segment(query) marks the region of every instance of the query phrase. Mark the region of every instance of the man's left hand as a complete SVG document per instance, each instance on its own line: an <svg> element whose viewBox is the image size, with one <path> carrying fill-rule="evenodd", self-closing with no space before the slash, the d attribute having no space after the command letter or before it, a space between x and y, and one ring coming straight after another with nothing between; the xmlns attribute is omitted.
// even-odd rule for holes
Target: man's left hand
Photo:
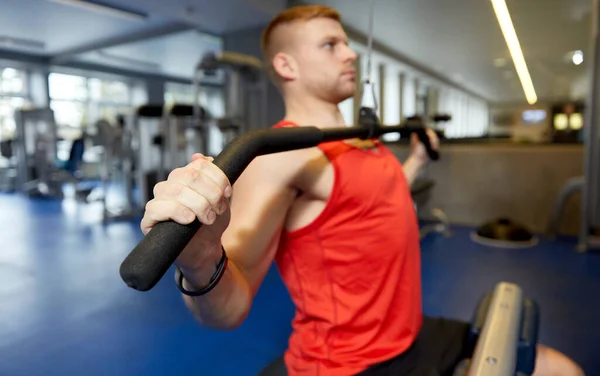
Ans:
<svg viewBox="0 0 600 376"><path fill-rule="evenodd" d="M411 134L411 158L421 163L422 164L426 164L429 160L429 156L425 147L420 141L416 133ZM433 150L439 150L439 139L437 135L434 131L430 129L426 129L426 132Z"/></svg>

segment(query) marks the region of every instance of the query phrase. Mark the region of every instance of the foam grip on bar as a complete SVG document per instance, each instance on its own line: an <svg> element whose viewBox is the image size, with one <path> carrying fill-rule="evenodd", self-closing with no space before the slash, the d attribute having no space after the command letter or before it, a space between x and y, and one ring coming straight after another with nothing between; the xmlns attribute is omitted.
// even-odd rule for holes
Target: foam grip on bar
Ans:
<svg viewBox="0 0 600 376"><path fill-rule="evenodd" d="M537 353L537 349L539 322L539 307L536 302L530 299L525 299L524 302L523 317L520 338L518 348L517 371L527 375L533 375Z"/></svg>
<svg viewBox="0 0 600 376"><path fill-rule="evenodd" d="M140 291L147 291L156 285L168 270L201 226L200 222L196 221L189 225L182 225L172 221L166 221L155 225L152 229L123 261L120 268L120 274L125 283L130 287ZM318 145L323 139L323 132L315 127L299 127L295 128L265 129L248 132L232 141L215 159L214 163L224 172L232 185L255 157L259 155L299 149Z"/></svg>
<svg viewBox="0 0 600 376"><path fill-rule="evenodd" d="M172 221L167 221L156 224L153 228L134 249L122 263L120 269L120 275L124 282L131 288L141 291L147 291L156 285L169 268L175 261L200 227L201 223L197 220L188 225L182 225Z"/></svg>

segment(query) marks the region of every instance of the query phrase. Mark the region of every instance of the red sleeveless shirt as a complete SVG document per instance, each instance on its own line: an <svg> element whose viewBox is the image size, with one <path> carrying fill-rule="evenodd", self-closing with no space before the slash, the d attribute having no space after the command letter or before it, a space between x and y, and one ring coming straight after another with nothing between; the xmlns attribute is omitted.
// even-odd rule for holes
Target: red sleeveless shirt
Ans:
<svg viewBox="0 0 600 376"><path fill-rule="evenodd" d="M378 142L376 148L369 150L358 149L343 142L329 142L318 146L332 163L335 174L334 185L323 212L309 225L293 232L283 232L276 260L278 269L296 307L296 312L292 324L293 330L284 359L290 376L323 376L352 375L360 372L372 365L392 358L406 351L412 344L421 328L422 315L419 228L409 188L400 161L383 145ZM289 122L281 122L274 127L296 126Z"/></svg>

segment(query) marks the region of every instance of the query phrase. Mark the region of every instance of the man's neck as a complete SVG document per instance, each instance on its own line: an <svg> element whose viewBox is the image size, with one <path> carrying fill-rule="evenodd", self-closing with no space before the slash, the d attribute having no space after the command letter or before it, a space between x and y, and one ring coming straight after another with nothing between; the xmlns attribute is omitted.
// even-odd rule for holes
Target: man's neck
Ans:
<svg viewBox="0 0 600 376"><path fill-rule="evenodd" d="M332 103L319 100L315 98L306 97L299 99L286 98L286 113L285 120L293 122L301 126L313 126L323 128L344 127L346 125L337 104Z"/></svg>
<svg viewBox="0 0 600 376"><path fill-rule="evenodd" d="M293 122L300 126L314 126L320 128L337 128L346 126L345 122L337 105L330 102L325 102L311 98L306 97L299 100L292 100L286 97L286 115L284 120ZM371 149L377 144L372 140L351 139L342 141L348 144L361 149Z"/></svg>

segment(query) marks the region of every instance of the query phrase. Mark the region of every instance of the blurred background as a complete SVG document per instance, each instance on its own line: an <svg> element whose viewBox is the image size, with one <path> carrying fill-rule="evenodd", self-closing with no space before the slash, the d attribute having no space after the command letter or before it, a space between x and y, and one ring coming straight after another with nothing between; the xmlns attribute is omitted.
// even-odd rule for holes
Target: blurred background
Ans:
<svg viewBox="0 0 600 376"><path fill-rule="evenodd" d="M303 4L327 4L340 12L353 49L359 53L357 82L370 75L379 98L378 115L385 126L417 120L443 134L441 159L427 167L413 192L423 231L424 312L469 320L480 297L502 279L516 282L541 304L543 322L539 340L572 355L592 376L600 365L593 349L600 335L596 323L600 310L597 300L600 260L594 250L600 243L600 133L596 114L597 98L591 96L595 78L593 22L598 2L589 0L376 0L371 72L367 72L370 0L291 0L1 0L0 9L0 238L6 245L0 254L0 375L70 374L143 375L185 374L197 368L199 375L254 374L285 350L293 309L274 267L269 274L248 320L236 333L214 333L198 327L184 307L169 275L151 292L142 294L127 288L117 274L119 264L141 238L138 223L155 183L198 151L216 156L231 139L251 129L271 127L285 115L279 91L263 77L260 37L270 19L285 8ZM347 124L356 124L361 92L339 105ZM383 140L402 162L408 154L408 141L389 134ZM492 239L494 230L521 231L522 239ZM433 121L438 114L450 115L449 121ZM237 350L236 362L227 355Z"/></svg>

